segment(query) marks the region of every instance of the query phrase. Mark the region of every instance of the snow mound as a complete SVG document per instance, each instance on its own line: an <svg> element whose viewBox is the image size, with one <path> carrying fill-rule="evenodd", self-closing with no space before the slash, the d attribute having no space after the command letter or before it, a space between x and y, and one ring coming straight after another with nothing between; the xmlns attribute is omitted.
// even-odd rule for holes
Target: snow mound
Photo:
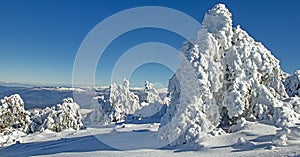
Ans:
<svg viewBox="0 0 300 157"><path fill-rule="evenodd" d="M287 78L284 83L284 86L285 84L287 94L292 97L293 96L300 96L300 70L299 70L294 73L295 74L288 77Z"/></svg>
<svg viewBox="0 0 300 157"><path fill-rule="evenodd" d="M290 97L292 98L288 98L282 101L282 105L274 108L273 120L275 124L279 127L290 127L300 122L300 116L299 112L300 104L300 98L298 97Z"/></svg>
<svg viewBox="0 0 300 157"><path fill-rule="evenodd" d="M238 131L243 128L247 121L265 120L272 121L279 126L293 126L299 119L299 105L293 100L287 100L288 96L283 83L286 74L281 70L278 60L261 43L257 42L244 31L240 26L232 27L232 16L228 9L222 4L217 4L205 14L203 22L203 28L199 30L197 39L186 41L180 50L181 58L181 66L169 81L168 92L168 96L171 101L164 116L162 117L159 132L159 137L170 141L172 145L180 145L194 141L204 136L211 130L217 127L221 127L230 132ZM292 88L294 92L297 89Z"/></svg>
<svg viewBox="0 0 300 157"><path fill-rule="evenodd" d="M150 117L158 113L160 113L160 112L164 106L163 104L157 102L153 103L146 103L144 102L140 105L142 106L141 109L137 110L134 114L134 116L141 118L146 117Z"/></svg>
<svg viewBox="0 0 300 157"><path fill-rule="evenodd" d="M246 141L243 137L239 137L241 138L238 138L236 145L243 145L247 142Z"/></svg>
<svg viewBox="0 0 300 157"><path fill-rule="evenodd" d="M285 127L278 131L277 130L277 134L274 137L272 141L272 144L276 146L286 146L290 143L292 143L292 141L299 140L300 140L300 126L296 126L292 127Z"/></svg>

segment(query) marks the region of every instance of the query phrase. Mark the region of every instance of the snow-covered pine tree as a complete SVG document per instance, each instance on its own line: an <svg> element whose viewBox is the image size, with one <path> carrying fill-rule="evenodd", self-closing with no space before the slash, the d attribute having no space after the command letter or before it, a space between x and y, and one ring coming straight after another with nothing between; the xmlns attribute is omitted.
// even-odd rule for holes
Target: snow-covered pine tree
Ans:
<svg viewBox="0 0 300 157"><path fill-rule="evenodd" d="M282 100L288 97L283 84L284 74L279 65L279 62L261 43L257 42L238 26L233 29L232 22L232 16L228 9L222 4L217 4L205 14L203 22L203 27L198 33L198 38L195 40L186 41L180 50L182 57L182 65L170 80L168 90L171 103L161 121L161 125L159 131L160 138L167 139L174 145L180 145L194 140L211 129L220 126L234 132L248 120L267 119L283 125L288 124L280 122L290 118L285 115L290 110L294 110L290 104L288 99L286 104ZM277 115L273 118L275 111ZM283 105L287 107L282 109ZM293 121L296 118L292 117Z"/></svg>
<svg viewBox="0 0 300 157"><path fill-rule="evenodd" d="M134 112L140 108L139 100L138 96L133 93L129 89L130 84L128 80L124 79L123 85L119 85L113 84L110 86L109 101L106 101L106 104L102 104L106 106L107 107L102 107L104 111L109 118L111 122L116 122L124 120L126 116L130 114L134 114Z"/></svg>
<svg viewBox="0 0 300 157"><path fill-rule="evenodd" d="M22 99L19 94L15 94L8 97L4 97L4 99L1 99L0 112L0 133L9 134L16 130L21 131L26 133L29 131L28 126L31 123L29 115L30 113L24 110L24 103Z"/></svg>
<svg viewBox="0 0 300 157"><path fill-rule="evenodd" d="M151 120L159 121L162 116L164 113L166 108L166 104L165 103L161 98L159 94L160 94L153 86L153 84L147 81L145 81L145 86L143 92L141 92L140 99L141 108L135 112L132 118L139 119L141 120L143 118L150 118L151 116Z"/></svg>
<svg viewBox="0 0 300 157"><path fill-rule="evenodd" d="M93 110L91 114L90 114L88 118L89 118L88 123L89 121L90 125L104 125L109 123L110 121L107 116L104 110L103 111L104 104L107 102L104 100L104 96L95 96L97 97L93 97L90 108Z"/></svg>
<svg viewBox="0 0 300 157"><path fill-rule="evenodd" d="M153 84L147 81L145 81L145 87L143 93L142 93L140 102L153 103L157 102L162 103L162 101L157 90L154 87L153 89Z"/></svg>
<svg viewBox="0 0 300 157"><path fill-rule="evenodd" d="M71 128L75 130L78 130L84 128L84 126L82 122L80 112L79 113L80 106L75 102L74 102L72 98L64 98L62 104L59 104L50 108L48 107L39 111L37 111L33 112L31 116L32 122L30 126L32 132L38 131L42 131L46 129L57 132L62 131L62 130Z"/></svg>
<svg viewBox="0 0 300 157"><path fill-rule="evenodd" d="M207 132L219 124L219 107L216 105L221 102L221 97L222 83L222 54L224 50L231 46L231 36L233 35L232 28L231 13L226 9L224 5L217 5L204 16L203 27L198 33L198 39L194 40L186 41L180 51L182 55L181 59L182 63L180 68L169 81L169 97L171 97L171 103L164 116L161 121L161 126L159 130L159 136L164 139L168 139L172 145L178 145L187 143L192 141L199 137L200 134Z"/></svg>
<svg viewBox="0 0 300 157"><path fill-rule="evenodd" d="M171 99L171 103L168 108L161 120L161 125L159 131L159 138L169 140L171 145L178 145L185 144L189 142L193 141L204 133L210 130L219 123L219 113L217 108L215 99L213 99L213 93L209 91L208 84L208 75L204 71L205 68L201 67L197 70L198 74L195 73L194 68L186 58L185 50L190 50L196 54L198 50L198 46L191 43L192 41L186 42L184 46L181 50L181 67L176 72L174 76L170 79L168 89L170 91L169 96ZM204 58L199 64L206 62Z"/></svg>

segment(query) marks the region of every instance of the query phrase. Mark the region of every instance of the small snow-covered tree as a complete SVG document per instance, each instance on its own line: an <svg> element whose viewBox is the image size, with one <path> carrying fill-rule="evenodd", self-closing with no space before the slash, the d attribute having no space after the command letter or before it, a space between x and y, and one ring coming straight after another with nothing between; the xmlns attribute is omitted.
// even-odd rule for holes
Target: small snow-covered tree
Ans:
<svg viewBox="0 0 300 157"><path fill-rule="evenodd" d="M281 105L277 105L274 109L273 120L276 126L284 128L285 127L290 127L295 126L295 125L300 123L300 97L296 96L295 97L291 97L283 100L283 101L279 102L281 103Z"/></svg>
<svg viewBox="0 0 300 157"><path fill-rule="evenodd" d="M90 125L100 125L109 123L109 120L102 107L106 107L103 104L105 103L104 96L96 96L98 97L93 97L90 108L93 110L92 112L89 116L89 121Z"/></svg>
<svg viewBox="0 0 300 157"><path fill-rule="evenodd" d="M104 111L109 118L111 122L115 122L124 120L127 115L132 114L138 109L140 108L139 100L138 96L133 93L129 89L130 84L128 80L124 79L123 85L119 85L113 84L110 86L109 101L106 101L104 109ZM110 108L106 107L110 105Z"/></svg>
<svg viewBox="0 0 300 157"><path fill-rule="evenodd" d="M28 132L28 125L31 123L29 115L29 112L25 111L24 107L24 103L22 99L19 94L15 94L8 97L4 97L4 99L1 99L0 112L0 133L7 132L5 133L10 133L14 130L17 130L22 131L26 133Z"/></svg>
<svg viewBox="0 0 300 157"><path fill-rule="evenodd" d="M71 128L75 130L78 130L84 128L79 110L80 109L79 105L75 102L74 102L72 98L64 98L62 104L59 104L50 108L48 107L42 110L33 112L31 116L32 122L33 122L30 127L32 132L38 131L42 131L46 129L48 129L57 132L62 131L62 130Z"/></svg>
<svg viewBox="0 0 300 157"><path fill-rule="evenodd" d="M154 120L159 121L165 111L167 103L166 100L164 101L161 99L160 94L153 86L153 84L147 81L145 81L145 85L144 89L141 93L140 98L140 102L141 106L140 109L136 110L136 111L132 117L128 117L131 118L141 119L142 118L150 118L151 116L151 120Z"/></svg>
<svg viewBox="0 0 300 157"><path fill-rule="evenodd" d="M24 103L22 99L19 94L15 94L8 97L4 97L4 99L1 99L0 112L0 146L3 146L15 143L16 141L20 140L21 136L23 136L30 132L28 131L30 130L28 126L30 125L31 121L30 122L29 112L25 111L24 107Z"/></svg>
<svg viewBox="0 0 300 157"><path fill-rule="evenodd" d="M147 81L145 81L145 87L141 97L141 100L139 101L149 103L153 103L157 102L162 103L162 101L157 90L154 87L153 89L153 84Z"/></svg>

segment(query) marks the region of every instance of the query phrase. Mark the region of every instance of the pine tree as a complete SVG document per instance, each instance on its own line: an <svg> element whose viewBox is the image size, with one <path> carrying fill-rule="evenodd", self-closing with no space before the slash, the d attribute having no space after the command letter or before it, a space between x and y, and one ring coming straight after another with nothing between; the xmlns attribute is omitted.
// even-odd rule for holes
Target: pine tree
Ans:
<svg viewBox="0 0 300 157"><path fill-rule="evenodd" d="M169 81L168 95L171 100L170 105L161 120L161 125L159 131L160 138L169 140L174 145L178 145L190 142L196 140L213 128L220 127L229 131L236 131L244 126L246 121L263 120L268 120L272 121L279 126L283 126L295 124L298 114L295 109L295 100L286 99L288 96L282 83L285 78L278 61L261 43L257 42L238 26L233 29L232 22L232 16L228 9L222 4L217 4L205 14L203 22L203 28L199 30L197 39L186 41L180 50L181 58L181 66ZM287 79L286 83L295 87L295 83ZM293 118L288 116L288 112L295 113Z"/></svg>

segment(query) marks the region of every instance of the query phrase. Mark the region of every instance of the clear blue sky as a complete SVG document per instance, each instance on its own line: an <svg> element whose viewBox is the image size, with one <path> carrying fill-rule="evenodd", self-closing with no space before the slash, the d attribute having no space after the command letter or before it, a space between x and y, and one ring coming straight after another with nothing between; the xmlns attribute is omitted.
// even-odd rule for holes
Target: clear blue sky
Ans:
<svg viewBox="0 0 300 157"><path fill-rule="evenodd" d="M193 17L201 22L205 12L218 2L225 3L233 15L234 25L240 24L252 37L261 42L281 61L281 67L287 72L291 73L295 70L300 68L300 64L299 60L300 56L299 46L300 32L300 20L299 15L300 5L300 1L294 0L263 0L224 1L206 0L191 0L187 1L179 0L166 1L156 0L100 0L96 1L44 0L43 1L37 0L0 0L0 7L0 81L35 83L60 84L70 84L72 79L72 73L73 63L78 49L83 39L93 27L107 17L122 10L140 6L163 6L179 10ZM157 29L142 29L126 33L116 40L108 47L100 61L97 70L96 78L97 84L104 85L109 82L109 75L115 62L126 50L135 45L145 42L161 42L180 48L183 39L175 34ZM142 86L145 79L162 84L167 85L167 81L172 74L167 68L154 64L148 64L137 69L131 79L134 85ZM157 75L153 75L156 71L162 71Z"/></svg>

